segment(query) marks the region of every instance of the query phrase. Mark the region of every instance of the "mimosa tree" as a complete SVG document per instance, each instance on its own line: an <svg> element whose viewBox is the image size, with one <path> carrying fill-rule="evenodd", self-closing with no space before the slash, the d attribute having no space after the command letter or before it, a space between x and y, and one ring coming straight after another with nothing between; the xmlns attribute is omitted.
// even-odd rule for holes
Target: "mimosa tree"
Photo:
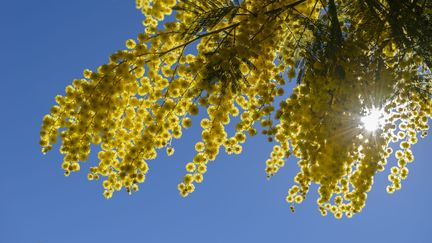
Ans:
<svg viewBox="0 0 432 243"><path fill-rule="evenodd" d="M94 71L84 70L83 78L74 80L66 89L65 95L56 97L57 103L43 119L40 144L44 153L49 152L59 136L61 140L60 152L65 156L61 165L66 175L80 170L80 162L88 160L91 144L100 145L99 162L88 173L88 180L103 179L104 197L111 198L114 192L124 189L131 193L138 190L139 184L144 182L151 163L163 148L170 156L175 152L171 140L181 138L183 130L193 126L201 126L202 132L201 141L195 144L196 154L186 166L186 174L177 187L182 196L189 196L204 179L208 163L216 160L222 148L229 154L241 154L244 141L260 132L274 145L265 166L268 178L276 175L291 155L297 158L300 171L294 178L295 184L289 189L286 201L293 207L305 199L312 183L319 184L318 208L324 216L330 211L336 218L349 217L361 211L372 187L375 174L384 170L388 160L395 156L398 165L390 168L388 193L399 190L408 173L408 166L415 158L410 149L420 136L425 137L429 129L428 122L432 114L432 85L430 68L432 64L432 2L425 0L247 0L137 0L136 5L144 15L144 31L134 39L126 40L126 49L113 53L107 62ZM287 91L287 82L296 82L295 89ZM235 134L229 134L226 130L226 126L235 126ZM192 117L201 113L207 114L201 120ZM171 21L163 20L168 16L173 16ZM233 117L239 117L235 123L231 121Z"/></svg>

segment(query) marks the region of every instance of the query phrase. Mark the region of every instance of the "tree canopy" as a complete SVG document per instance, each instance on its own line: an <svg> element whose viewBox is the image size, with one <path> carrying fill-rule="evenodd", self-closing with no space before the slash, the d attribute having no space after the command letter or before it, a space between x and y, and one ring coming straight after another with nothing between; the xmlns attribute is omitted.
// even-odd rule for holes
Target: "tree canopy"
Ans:
<svg viewBox="0 0 432 243"><path fill-rule="evenodd" d="M43 119L40 143L43 153L49 152L60 136L61 142L60 151L65 157L61 165L66 175L80 170L80 163L88 159L91 144L100 145L99 163L89 169L88 180L103 178L104 196L108 198L123 188L130 193L138 190L138 185L144 181L149 170L148 162L157 158L158 152L164 148L169 156L175 152L171 140L181 138L183 129L187 129L197 122L202 129L201 141L195 144L196 154L186 166L186 174L177 187L182 196L188 196L203 179L209 162L216 160L221 148L229 154L240 154L247 138L261 132L274 146L266 163L266 173L269 179L280 170L290 156L296 156L300 170L286 198L292 209L305 199L312 183L318 184L319 197L317 204L322 214L332 213L336 218L351 217L362 210L372 186L375 174L384 170L393 153L398 165L390 168L388 193L401 189L401 183L408 175L407 165L415 159L410 147L417 142L418 136L425 137L429 129L428 122L432 115L432 87L430 66L432 68L432 2L425 0L198 0L137 0L136 5L144 15L144 31L134 39L127 40L125 49L113 53L107 62L94 71L85 70L81 79L76 79L67 87L63 96L56 96L57 103ZM287 93L288 82L296 82L295 88ZM226 126L235 126L235 134L228 134ZM202 119L192 117L202 113Z"/></svg>

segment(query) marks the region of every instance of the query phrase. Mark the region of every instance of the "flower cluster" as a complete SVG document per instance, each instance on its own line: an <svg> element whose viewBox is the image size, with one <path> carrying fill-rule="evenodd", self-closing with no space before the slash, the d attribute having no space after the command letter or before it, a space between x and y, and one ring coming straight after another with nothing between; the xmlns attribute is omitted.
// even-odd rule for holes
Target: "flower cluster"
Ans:
<svg viewBox="0 0 432 243"><path fill-rule="evenodd" d="M408 175L407 165L414 160L410 147L417 142L419 134L424 137L429 129L428 123L432 110L430 70L417 50L399 43L384 16L368 14L363 1L269 0L228 1L224 0L136 0L136 5L145 16L143 23L145 30L134 39L126 40L125 49L111 55L107 63L102 65L96 71L85 70L82 79L76 79L65 89L65 95L56 97L57 103L43 119L40 144L44 153L49 152L60 136L60 152L65 155L61 165L66 176L80 170L80 164L89 158L91 144L99 145L98 164L90 168L88 180L103 179L104 195L107 199L123 188L130 193L137 191L149 171L149 161L156 159L159 151L164 149L169 157L174 153L173 140L181 138L183 130L197 124L202 128L201 140L195 144L196 155L185 165L186 173L178 186L179 194L186 197L203 181L209 162L216 159L221 149L230 154L240 154L248 136L255 136L259 131L275 144L266 165L266 173L269 179L280 170L291 156L298 158L299 173L293 178L296 184L289 189L286 199L292 209L306 198L311 182L319 185L318 208L324 216L330 211L336 218L349 217L361 211L364 206L376 173L385 169L389 157L393 154L392 143L400 144L394 153L398 163L390 169L388 192L392 193L401 188L401 183ZM360 122L373 109L380 110L378 129L370 132ZM286 90L286 82L297 77L298 84L288 96ZM236 121L234 134L227 133L226 126L231 125L234 116ZM202 119L192 118L203 111L207 114ZM165 16L175 15L175 21L164 21ZM275 102L284 96L284 100L276 107ZM374 21L382 21L382 25L373 25ZM340 12L336 16L335 5Z"/></svg>

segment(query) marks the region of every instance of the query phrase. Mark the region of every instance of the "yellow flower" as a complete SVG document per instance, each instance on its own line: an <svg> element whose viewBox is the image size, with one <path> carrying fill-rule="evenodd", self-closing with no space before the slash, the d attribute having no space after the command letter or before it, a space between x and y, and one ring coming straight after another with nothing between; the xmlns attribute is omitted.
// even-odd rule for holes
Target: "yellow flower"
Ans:
<svg viewBox="0 0 432 243"><path fill-rule="evenodd" d="M128 39L126 42L126 47L129 49L134 49L136 46L136 42L132 39Z"/></svg>

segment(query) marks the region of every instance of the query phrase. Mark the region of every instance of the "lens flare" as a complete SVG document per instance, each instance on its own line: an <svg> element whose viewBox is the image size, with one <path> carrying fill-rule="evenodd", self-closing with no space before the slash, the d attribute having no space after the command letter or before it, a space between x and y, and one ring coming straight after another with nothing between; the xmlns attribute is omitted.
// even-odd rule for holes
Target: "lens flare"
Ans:
<svg viewBox="0 0 432 243"><path fill-rule="evenodd" d="M381 122L382 122L383 112L375 108L371 108L373 109L368 110L367 114L361 118L361 122L363 123L363 128L367 130L368 131L373 132L380 128Z"/></svg>

